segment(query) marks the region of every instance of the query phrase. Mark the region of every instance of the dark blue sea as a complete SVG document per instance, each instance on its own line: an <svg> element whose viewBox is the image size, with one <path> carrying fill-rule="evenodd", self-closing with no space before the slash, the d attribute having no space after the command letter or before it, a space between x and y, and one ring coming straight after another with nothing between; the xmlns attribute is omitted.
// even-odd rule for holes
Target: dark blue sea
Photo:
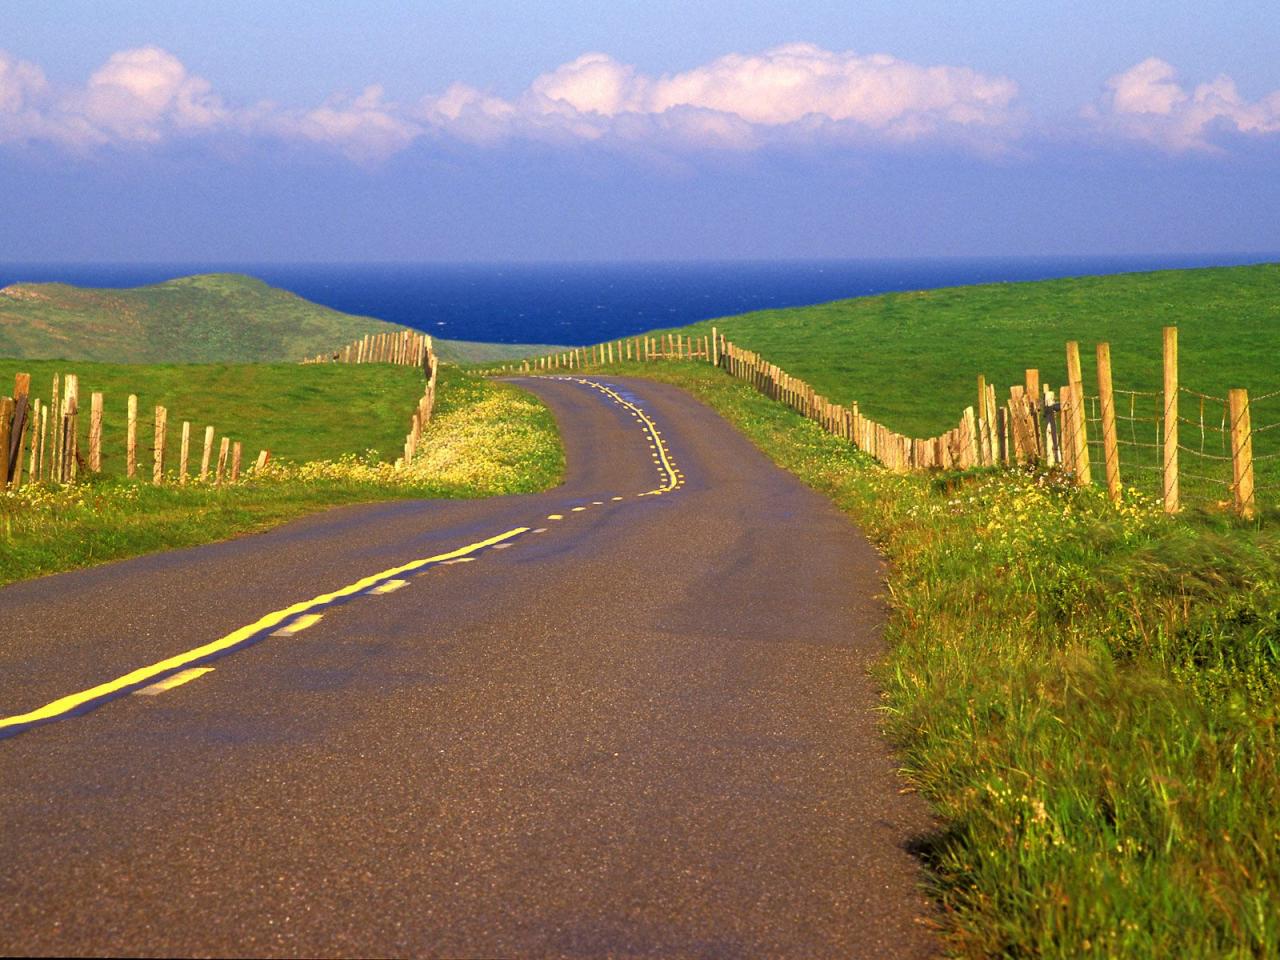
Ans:
<svg viewBox="0 0 1280 960"><path fill-rule="evenodd" d="M148 284L194 273L229 271L247 273L312 300L346 312L368 315L454 339L517 343L585 344L752 310L801 305L886 292L959 285L1172 268L1280 261L1280 253L1174 256L1104 256L833 261L507 264L251 264L239 263L125 264L0 264L0 286L15 282L58 281L92 287L124 287Z"/></svg>

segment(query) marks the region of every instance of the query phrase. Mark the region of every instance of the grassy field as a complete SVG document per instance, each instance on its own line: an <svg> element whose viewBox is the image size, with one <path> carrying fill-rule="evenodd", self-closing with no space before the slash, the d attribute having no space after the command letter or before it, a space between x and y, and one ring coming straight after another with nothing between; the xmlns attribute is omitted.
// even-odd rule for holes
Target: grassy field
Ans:
<svg viewBox="0 0 1280 960"><path fill-rule="evenodd" d="M714 325L737 345L754 350L840 404L857 400L863 413L911 436L932 436L955 426L964 407L975 403L978 374L995 384L999 401L1007 401L1009 385L1023 382L1025 368L1035 366L1053 389L1066 382L1064 342L1079 340L1086 391L1096 393L1095 343L1111 342L1115 388L1141 394L1116 396L1120 425L1122 467L1130 465L1126 481L1153 491L1158 481L1155 450L1134 445L1155 442L1161 408L1161 327L1175 324L1179 329L1181 384L1189 390L1223 399L1231 386L1252 391L1254 427L1280 423L1280 396L1258 399L1280 388L1280 263L1257 266L1174 271L952 288L860 298L807 307L749 313L681 328L681 332L703 335ZM1229 446L1223 429L1223 401L1185 395L1181 402L1185 494L1196 503L1229 499ZM1280 500L1280 429L1256 434L1260 500Z"/></svg>
<svg viewBox="0 0 1280 960"><path fill-rule="evenodd" d="M69 487L41 483L0 495L0 584L153 551L198 544L259 530L327 506L408 497L477 497L537 491L558 483L563 471L563 456L553 418L541 403L521 391L442 367L435 416L422 437L421 456L408 471L394 472L389 461L400 452L409 417L423 388L420 373L385 365L314 367L282 365L257 367L103 367L103 377L122 376L135 384L146 377L161 397L170 387L196 409L237 410L246 442L260 442L286 454L264 474L230 488L198 484L158 487L119 476L120 454L106 465L118 468ZM86 387L92 382L88 364L78 365ZM171 421L183 408L171 403Z"/></svg>
<svg viewBox="0 0 1280 960"><path fill-rule="evenodd" d="M158 284L128 289L93 289L53 283L13 284L0 290L0 357L55 359L134 363L288 362L337 349L367 334L391 332L402 328L377 319L341 313L241 274L209 274L178 278ZM437 353L446 361L479 362L519 356L542 349L536 346L470 343L464 341L436 340Z"/></svg>
<svg viewBox="0 0 1280 960"><path fill-rule="evenodd" d="M1255 957L1280 955L1280 569L1277 533L1202 516L1170 521L1154 500L1131 494L1123 510L1111 508L1099 491L1074 488L1051 476L1017 473L891 475L802 418L704 365L661 363L644 374L685 387L721 412L773 458L848 511L890 558L888 653L879 670L887 728L901 748L909 778L943 817L943 827L919 844L943 912L949 949L961 956Z"/></svg>
<svg viewBox="0 0 1280 960"><path fill-rule="evenodd" d="M1098 341L1111 342L1116 387L1153 392L1161 388L1161 327L1179 326L1182 383L1204 392L1224 396L1227 387L1248 387L1261 393L1280 388L1280 263L1257 266L1170 271L951 288L866 297L806 307L748 313L681 329L704 334L713 325L740 346L755 350L841 404L857 400L866 414L915 437L933 435L952 427L963 407L975 403L975 376L983 374L1007 396L1008 385L1022 382L1025 367L1040 368L1044 382L1055 388L1065 381L1065 340L1079 340L1086 384L1097 384L1092 347Z"/></svg>
<svg viewBox="0 0 1280 960"><path fill-rule="evenodd" d="M184 419L192 423L193 437L202 437L205 424L244 443L247 457L264 448L278 458L299 461L329 458L372 450L392 459L402 447L408 419L423 390L423 375L418 369L380 364L352 365L242 364L144 365L0 359L0 384L11 385L16 371L31 373L33 392L49 403L53 374L76 373L80 380L81 418L86 427L90 393L100 390L104 395L104 472L123 474L127 399L131 392L139 397L139 461L150 466L155 405L167 407L172 450Z"/></svg>

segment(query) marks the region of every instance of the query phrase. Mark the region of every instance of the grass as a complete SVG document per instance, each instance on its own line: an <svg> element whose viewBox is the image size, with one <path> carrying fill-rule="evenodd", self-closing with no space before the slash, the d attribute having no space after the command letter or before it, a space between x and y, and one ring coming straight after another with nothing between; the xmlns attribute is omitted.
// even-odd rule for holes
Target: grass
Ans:
<svg viewBox="0 0 1280 960"><path fill-rule="evenodd" d="M242 274L204 274L173 279L159 284L127 289L95 289L55 283L17 283L0 290L0 356L128 363L209 363L290 362L339 348L367 334L379 334L403 329L378 319L341 313ZM520 356L546 348L528 345L479 344L462 341L438 340L435 347L442 359L453 362L484 361Z"/></svg>
<svg viewBox="0 0 1280 960"><path fill-rule="evenodd" d="M443 366L435 414L423 435L421 449L427 451L407 471L395 472L386 458L364 445L367 438L321 405L288 429L296 451L314 451L324 458L301 462L275 461L266 473L223 488L195 482L181 487L172 482L161 488L108 473L74 485L36 484L0 496L0 584L160 550L195 545L264 529L309 512L335 505L411 497L478 497L543 490L559 481L563 473L563 455L553 417L539 401L510 386L480 380ZM351 384L339 378L315 380L315 371L358 372L393 392L404 389L406 399L385 426L397 435L391 453L397 453L422 384L420 375L401 385L400 367L262 367L263 376L290 371L304 382L326 384L344 396ZM248 435L269 436L273 425L249 423Z"/></svg>
<svg viewBox="0 0 1280 960"><path fill-rule="evenodd" d="M890 558L888 652L879 669L886 726L899 746L910 780L931 800L944 825L918 843L944 914L946 943L957 956L1280 956L1280 708L1280 533L1203 514L1168 520L1155 501L1132 489L1118 511L1097 491L1074 488L1053 475L985 472L891 475L818 427L702 364L651 364L643 374L683 386L718 410L775 460L848 511Z"/></svg>
<svg viewBox="0 0 1280 960"><path fill-rule="evenodd" d="M76 373L79 378L82 430L87 428L89 397L94 390L104 393L103 470L111 475L124 473L127 397L131 392L139 397L139 461L150 470L155 405L168 408L170 457L174 457L183 419L190 421L197 443L206 424L244 443L246 457L265 447L277 458L298 461L330 458L371 449L392 460L402 446L410 415L423 389L423 375L415 368L379 364L353 365L245 364L142 365L0 359L0 384L10 384L18 371L32 374L32 392L48 404L54 374ZM449 367L440 392L448 394Z"/></svg>
<svg viewBox="0 0 1280 960"><path fill-rule="evenodd" d="M1161 327L1179 327L1181 385L1209 397L1225 398L1229 387L1246 387L1252 392L1254 428L1280 423L1280 396L1258 399L1280 389L1280 296L1280 263L1254 266L1170 271L951 288L858 298L806 307L754 312L679 328L684 333L707 334L713 324L735 344L755 351L837 403L858 402L863 413L900 432L919 437L934 436L955 426L963 408L976 403L976 378L980 373L996 386L999 402L1007 401L1009 385L1023 383L1025 367L1039 368L1044 383L1054 389L1066 382L1064 342L1079 340L1086 392L1096 394L1095 343L1111 342L1116 391L1137 391L1140 395L1117 394L1117 414L1136 419L1120 421L1121 465L1127 480L1153 492L1158 482L1156 450L1134 445L1154 443L1162 408ZM1181 399L1184 481L1184 494L1192 503L1230 500L1229 438L1222 432L1224 400L1202 400L1189 394ZM1280 499L1280 429L1255 434L1259 500Z"/></svg>

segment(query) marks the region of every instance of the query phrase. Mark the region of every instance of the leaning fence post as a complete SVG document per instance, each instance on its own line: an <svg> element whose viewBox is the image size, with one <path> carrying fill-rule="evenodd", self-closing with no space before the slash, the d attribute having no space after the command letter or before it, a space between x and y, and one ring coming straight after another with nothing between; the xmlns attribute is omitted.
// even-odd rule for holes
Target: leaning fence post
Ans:
<svg viewBox="0 0 1280 960"><path fill-rule="evenodd" d="M1231 389L1228 394L1229 404L1233 478L1233 497L1235 510L1242 518L1251 519L1255 513L1254 479L1249 402L1247 389Z"/></svg>
<svg viewBox="0 0 1280 960"><path fill-rule="evenodd" d="M7 484L10 461L10 445L12 428L14 423L16 405L11 397L5 396L0 396L0 488Z"/></svg>
<svg viewBox="0 0 1280 960"><path fill-rule="evenodd" d="M1167 513L1176 513L1180 508L1180 499L1178 465L1178 365L1177 328L1172 326L1163 328L1163 392L1164 408L1163 481L1164 508Z"/></svg>
<svg viewBox="0 0 1280 960"><path fill-rule="evenodd" d="M1114 502L1119 502L1122 494L1111 364L1109 343L1097 343L1096 352L1103 439L1105 476L1109 498Z"/></svg>

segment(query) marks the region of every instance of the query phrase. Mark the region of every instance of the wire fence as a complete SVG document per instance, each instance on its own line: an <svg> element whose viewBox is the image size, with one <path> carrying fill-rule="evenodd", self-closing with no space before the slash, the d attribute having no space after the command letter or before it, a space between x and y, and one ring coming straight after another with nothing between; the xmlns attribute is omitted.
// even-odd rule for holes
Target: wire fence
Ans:
<svg viewBox="0 0 1280 960"><path fill-rule="evenodd" d="M710 337L645 337L535 358L502 369L538 372L625 360L704 359L821 424L896 471L1037 465L1063 470L1080 485L1104 484L1112 499L1120 500L1126 487L1159 496L1171 514L1189 505L1255 516L1259 505L1280 508L1280 389L1250 396L1246 389L1231 389L1226 397L1205 393L1179 383L1177 328L1163 330L1162 390L1116 389L1112 382L1110 344L1097 344L1096 386L1083 380L1078 343L1066 343L1067 385L1056 391L1041 383L1039 370L1027 369L1025 383L1012 386L1002 403L993 386L978 376L977 405L965 408L953 430L927 439L904 436L860 414L858 402L841 407L816 392L809 384L718 334L713 326Z"/></svg>

